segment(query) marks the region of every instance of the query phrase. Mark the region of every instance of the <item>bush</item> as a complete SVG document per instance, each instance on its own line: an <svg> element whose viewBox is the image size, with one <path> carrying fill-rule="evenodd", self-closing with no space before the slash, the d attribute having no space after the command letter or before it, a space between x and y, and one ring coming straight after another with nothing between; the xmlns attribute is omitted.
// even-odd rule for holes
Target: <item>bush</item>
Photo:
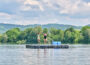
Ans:
<svg viewBox="0 0 90 65"><path fill-rule="evenodd" d="M25 44L26 42L26 40L20 40L15 43L19 44Z"/></svg>

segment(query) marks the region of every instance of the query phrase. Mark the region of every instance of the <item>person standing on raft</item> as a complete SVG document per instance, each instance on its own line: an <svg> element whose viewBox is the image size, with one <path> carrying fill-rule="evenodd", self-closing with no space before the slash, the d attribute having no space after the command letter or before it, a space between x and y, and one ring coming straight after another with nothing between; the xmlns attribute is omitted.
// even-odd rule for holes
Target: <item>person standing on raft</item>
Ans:
<svg viewBox="0 0 90 65"><path fill-rule="evenodd" d="M44 43L47 43L47 34L45 32L44 37Z"/></svg>
<svg viewBox="0 0 90 65"><path fill-rule="evenodd" d="M39 44L40 42L40 33L38 33L37 38Z"/></svg>

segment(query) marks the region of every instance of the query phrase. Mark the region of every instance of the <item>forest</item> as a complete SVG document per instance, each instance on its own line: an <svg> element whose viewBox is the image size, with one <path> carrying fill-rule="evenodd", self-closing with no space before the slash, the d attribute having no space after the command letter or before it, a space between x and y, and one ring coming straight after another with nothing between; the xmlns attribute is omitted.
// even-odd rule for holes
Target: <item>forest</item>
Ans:
<svg viewBox="0 0 90 65"><path fill-rule="evenodd" d="M28 28L24 30L23 31L18 28L13 28L9 30L2 34L0 34L0 43L2 44L6 44L4 43L9 44L39 44L37 40L37 34L40 33L40 43L43 44L44 40L43 42L44 37L43 34L46 33L47 35L47 44L49 44L53 41L60 41L65 44L89 44L90 42L90 26L85 26L81 28L83 29L79 30L75 29L71 27L65 30L58 29L52 28L48 29L46 28L42 28L41 26L37 26L33 28Z"/></svg>

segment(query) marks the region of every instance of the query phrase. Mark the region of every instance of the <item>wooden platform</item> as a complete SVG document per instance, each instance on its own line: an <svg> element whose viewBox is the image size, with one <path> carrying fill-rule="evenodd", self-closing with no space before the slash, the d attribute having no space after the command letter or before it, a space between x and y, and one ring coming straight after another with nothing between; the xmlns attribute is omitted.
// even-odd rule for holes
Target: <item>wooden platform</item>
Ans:
<svg viewBox="0 0 90 65"><path fill-rule="evenodd" d="M68 49L69 47L69 45L26 45L26 48L37 49L50 49L57 48Z"/></svg>

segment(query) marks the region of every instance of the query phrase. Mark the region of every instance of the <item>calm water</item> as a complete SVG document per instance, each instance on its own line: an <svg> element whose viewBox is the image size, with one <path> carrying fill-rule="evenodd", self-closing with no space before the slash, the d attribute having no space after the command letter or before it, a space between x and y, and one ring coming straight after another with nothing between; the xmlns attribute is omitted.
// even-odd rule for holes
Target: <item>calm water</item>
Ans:
<svg viewBox="0 0 90 65"><path fill-rule="evenodd" d="M90 65L90 45L75 45L69 46L72 48L66 49L27 49L26 50L25 45L1 45L0 48L0 65Z"/></svg>

